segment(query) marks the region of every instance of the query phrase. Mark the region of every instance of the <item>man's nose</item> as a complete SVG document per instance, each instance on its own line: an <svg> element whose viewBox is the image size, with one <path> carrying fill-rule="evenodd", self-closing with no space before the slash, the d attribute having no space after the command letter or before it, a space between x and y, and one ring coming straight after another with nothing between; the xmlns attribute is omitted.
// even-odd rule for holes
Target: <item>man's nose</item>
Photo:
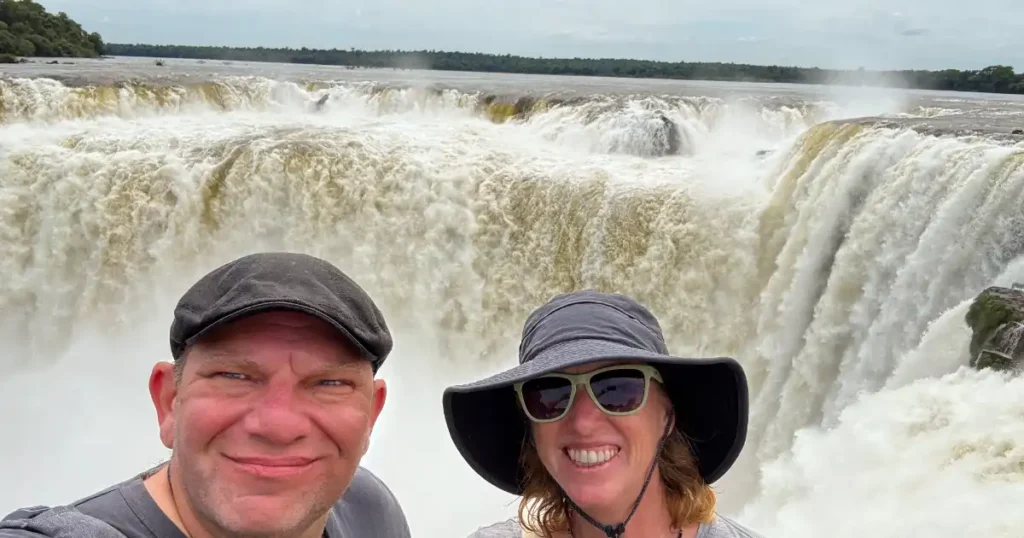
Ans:
<svg viewBox="0 0 1024 538"><path fill-rule="evenodd" d="M271 379L267 384L264 391L254 400L251 408L244 421L245 431L251 435L262 438L271 444L284 445L294 443L307 435L311 426L309 417L302 411L302 395L296 382L286 379Z"/></svg>

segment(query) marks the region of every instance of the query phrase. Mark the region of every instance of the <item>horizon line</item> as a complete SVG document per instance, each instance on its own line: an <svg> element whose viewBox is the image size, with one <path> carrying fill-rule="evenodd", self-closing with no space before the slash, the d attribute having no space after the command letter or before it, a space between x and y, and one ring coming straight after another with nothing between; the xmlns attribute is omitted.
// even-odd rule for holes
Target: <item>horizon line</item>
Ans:
<svg viewBox="0 0 1024 538"><path fill-rule="evenodd" d="M724 61L686 60L669 61L620 56L587 57L581 56L534 56L521 54L439 49L409 49L361 48L352 46L345 48L336 47L330 48L254 45L207 45L110 42L103 46L142 47L167 48L182 47L202 49L267 50L304 52L356 52L376 54L409 54L486 56L548 61L630 62L663 65L717 65L722 66L768 68L774 67L810 71L860 74L937 73L948 71L966 72L979 71L992 67L1009 67L1018 73L1011 64L995 63L972 69L945 68L939 69L910 68L900 69L836 68L791 64L748 63Z"/></svg>

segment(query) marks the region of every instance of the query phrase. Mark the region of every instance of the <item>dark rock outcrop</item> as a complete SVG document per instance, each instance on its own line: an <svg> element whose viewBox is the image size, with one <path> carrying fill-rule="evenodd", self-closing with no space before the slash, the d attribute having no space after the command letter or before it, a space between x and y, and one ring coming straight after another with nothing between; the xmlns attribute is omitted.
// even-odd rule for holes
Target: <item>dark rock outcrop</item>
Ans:
<svg viewBox="0 0 1024 538"><path fill-rule="evenodd" d="M313 105L314 111L319 112L324 107L330 96L329 92L318 99Z"/></svg>
<svg viewBox="0 0 1024 538"><path fill-rule="evenodd" d="M979 369L990 368L995 370L1020 372L1024 370L1024 290L1024 286L1015 283L1012 288L990 287L980 293L970 307L965 317L966 322L973 332L970 344L970 366Z"/></svg>
<svg viewBox="0 0 1024 538"><path fill-rule="evenodd" d="M681 149L683 145L682 135L677 124L662 113L659 113L664 129L664 147L660 148L662 155L677 155L681 153Z"/></svg>

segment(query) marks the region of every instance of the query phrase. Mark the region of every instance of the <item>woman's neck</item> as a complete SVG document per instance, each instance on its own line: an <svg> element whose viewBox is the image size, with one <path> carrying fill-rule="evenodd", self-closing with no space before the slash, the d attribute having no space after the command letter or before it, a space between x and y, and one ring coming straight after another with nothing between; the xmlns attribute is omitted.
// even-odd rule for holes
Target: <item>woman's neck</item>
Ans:
<svg viewBox="0 0 1024 538"><path fill-rule="evenodd" d="M635 512L626 525L624 533L621 538L675 538L680 530L674 528L667 506L665 491L659 480L655 476ZM627 503L614 508L602 509L598 508L588 509L581 507L588 515L602 525L618 525L628 517L635 499L629 499ZM572 512L570 518L571 537L576 538L608 538L604 531L596 527L578 513Z"/></svg>

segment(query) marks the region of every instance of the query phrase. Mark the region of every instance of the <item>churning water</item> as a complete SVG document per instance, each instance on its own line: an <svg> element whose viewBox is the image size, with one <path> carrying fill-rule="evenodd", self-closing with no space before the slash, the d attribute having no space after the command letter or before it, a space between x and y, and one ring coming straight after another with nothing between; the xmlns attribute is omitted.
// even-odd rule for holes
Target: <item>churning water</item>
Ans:
<svg viewBox="0 0 1024 538"><path fill-rule="evenodd" d="M303 251L329 259L351 274L378 299L396 334L396 351L383 370L391 392L365 463L388 482L402 501L417 537L456 537L515 512L514 502L473 475L451 445L441 415L440 389L514 364L519 332L526 313L556 293L586 287L629 293L653 308L676 354L733 354L746 365L751 385L751 429L744 457L718 488L723 510L772 537L1024 537L1024 380L966 369L969 331L963 319L969 301L986 286L1024 280L1024 149L1010 131L1024 119L1024 101L972 95L782 86L361 70L173 61L165 69L134 60L106 60L66 66L21 65L5 69L0 85L0 404L2 415L0 512L31 504L68 502L164 458L144 381L153 362L168 359L166 338L173 302L196 277L236 255L264 249Z"/></svg>

